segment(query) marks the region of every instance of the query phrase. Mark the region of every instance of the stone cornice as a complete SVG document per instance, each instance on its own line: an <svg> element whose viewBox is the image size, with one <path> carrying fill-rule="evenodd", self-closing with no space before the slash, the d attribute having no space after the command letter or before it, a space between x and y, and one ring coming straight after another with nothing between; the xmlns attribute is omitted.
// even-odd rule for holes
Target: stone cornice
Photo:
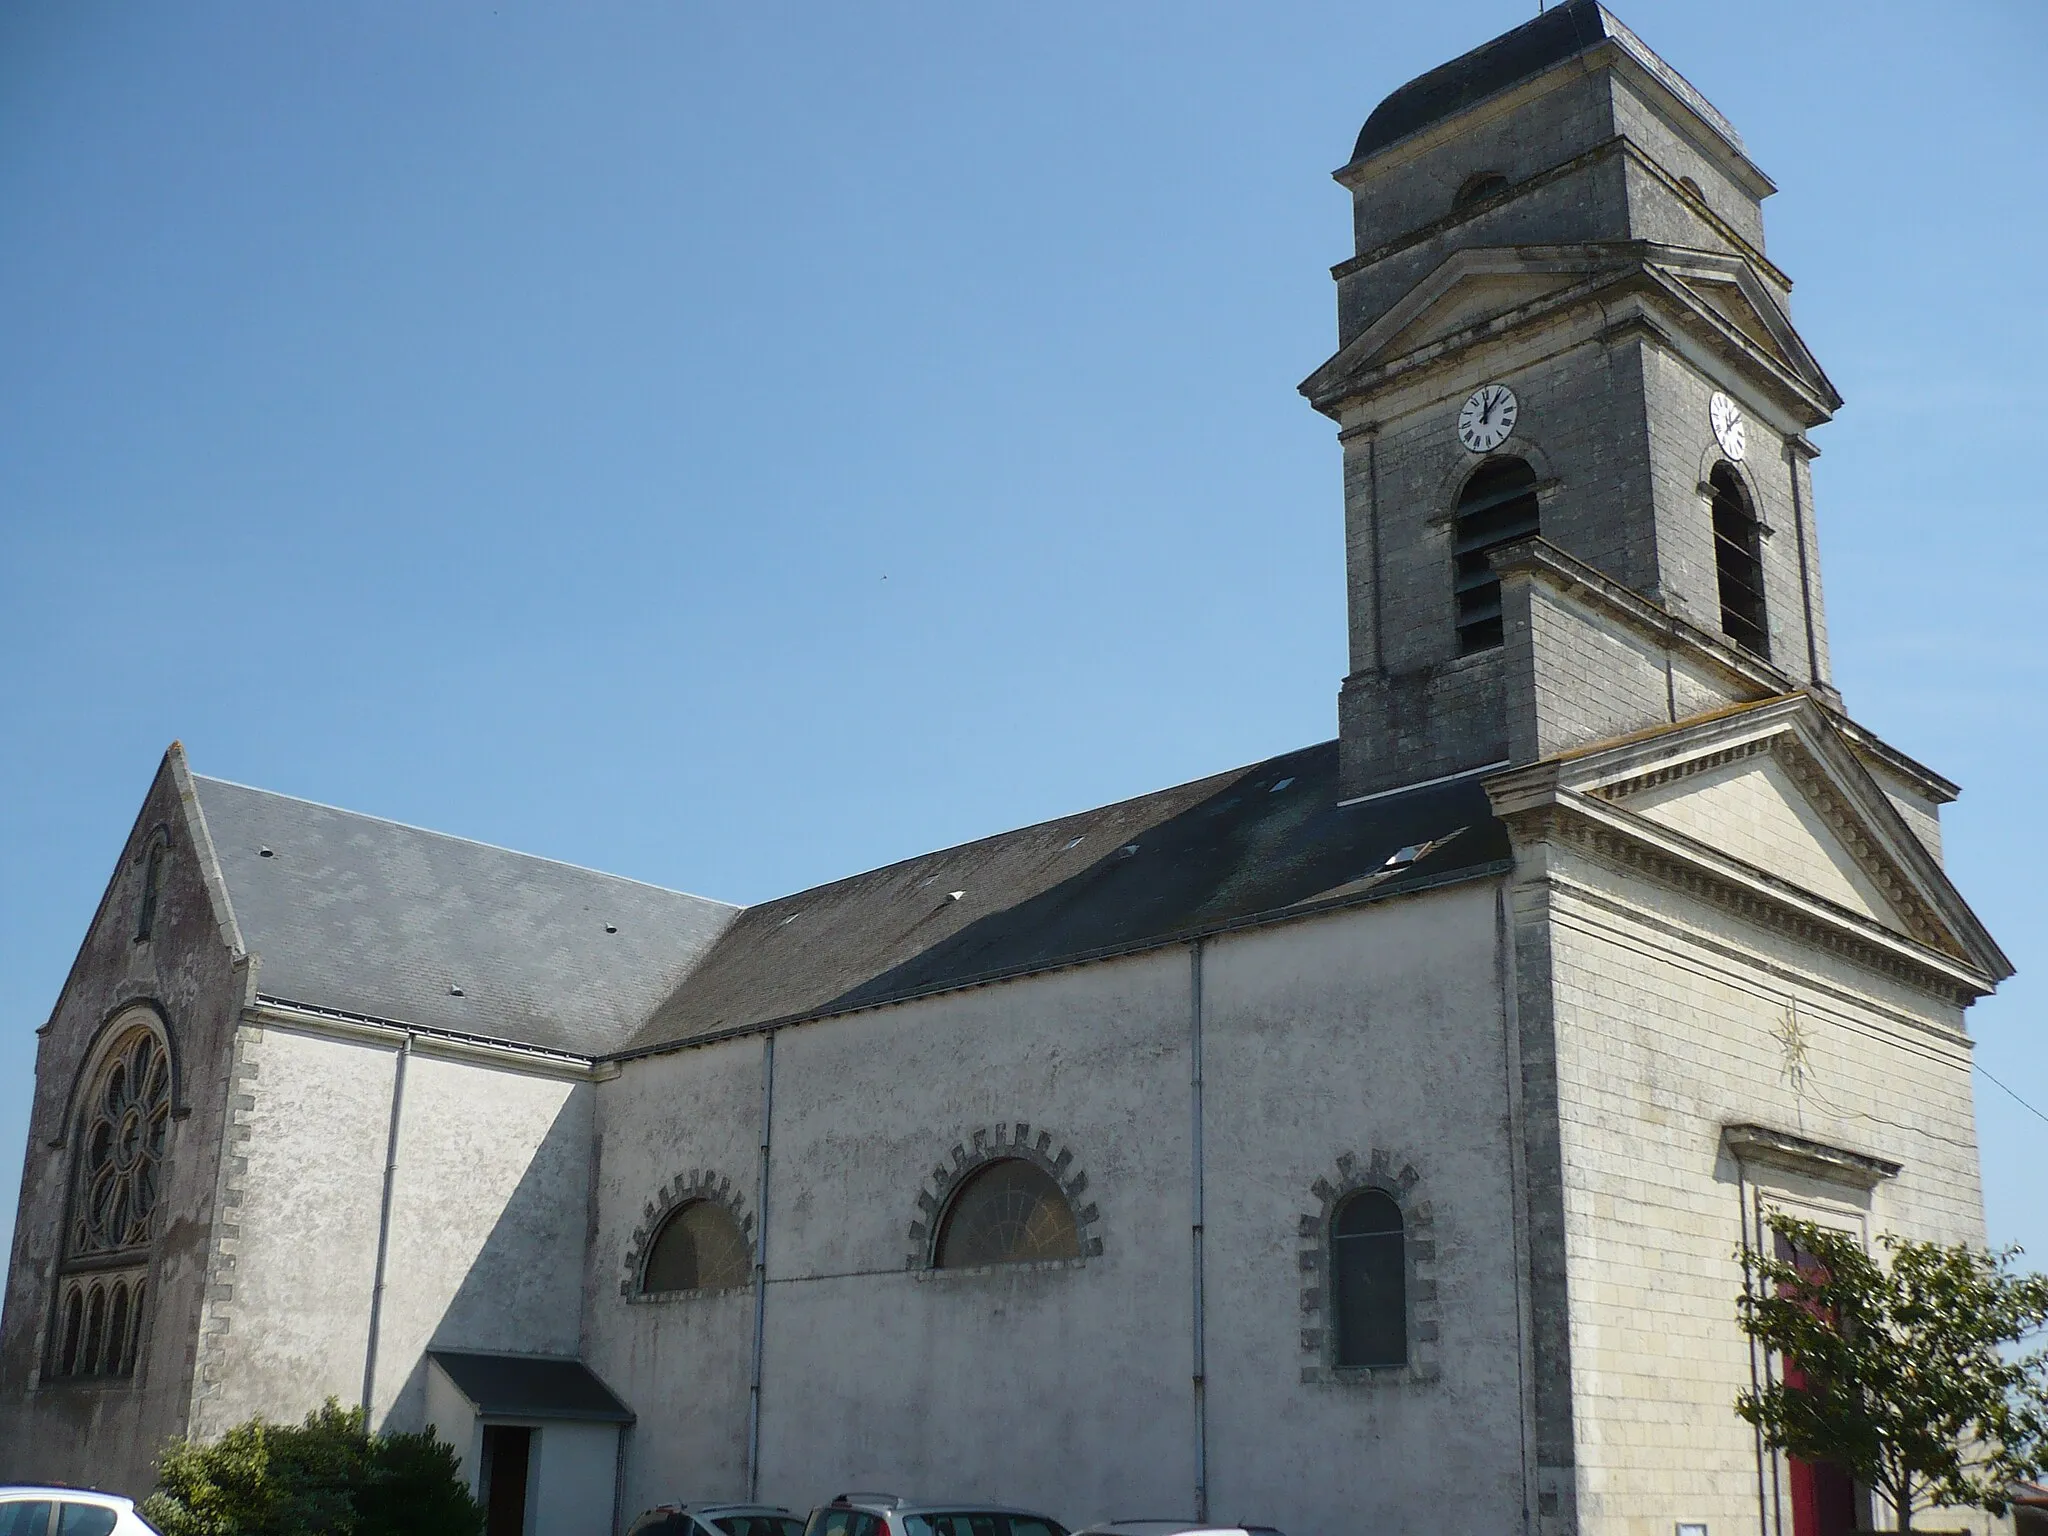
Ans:
<svg viewBox="0 0 2048 1536"><path fill-rule="evenodd" d="M1733 1157L1744 1165L1761 1164L1837 1184L1869 1189L1900 1174L1902 1162L1839 1148L1792 1133L1748 1123L1724 1125L1721 1140Z"/></svg>
<svg viewBox="0 0 2048 1536"><path fill-rule="evenodd" d="M1490 794L1498 785L1509 792L1495 797L1495 807L1519 849L1548 841L1620 870L1643 875L1744 919L1947 1000L1965 1004L1992 991L1996 982L1974 965L1902 935L1672 829L1555 783L1555 764L1545 764L1554 771L1547 792L1539 787L1534 769L1524 769L1488 783Z"/></svg>

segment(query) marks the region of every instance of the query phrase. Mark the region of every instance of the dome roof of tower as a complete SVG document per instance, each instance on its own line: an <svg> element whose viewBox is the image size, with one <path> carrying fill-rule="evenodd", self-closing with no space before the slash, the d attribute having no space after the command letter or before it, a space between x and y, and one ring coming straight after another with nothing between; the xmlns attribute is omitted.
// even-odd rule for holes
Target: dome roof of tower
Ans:
<svg viewBox="0 0 2048 1536"><path fill-rule="evenodd" d="M1387 96L1370 115L1357 139L1352 158L1357 161L1553 67L1613 40L1741 152L1742 143L1732 124L1695 89L1596 0L1568 0L1536 18L1408 82Z"/></svg>

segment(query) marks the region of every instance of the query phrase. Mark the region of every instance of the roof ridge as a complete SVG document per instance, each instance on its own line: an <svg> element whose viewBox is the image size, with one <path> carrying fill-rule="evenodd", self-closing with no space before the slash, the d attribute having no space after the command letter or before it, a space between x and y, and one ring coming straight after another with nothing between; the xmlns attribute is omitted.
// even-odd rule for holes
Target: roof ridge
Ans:
<svg viewBox="0 0 2048 1536"><path fill-rule="evenodd" d="M738 911L745 911L745 904L735 903L645 881L550 856L535 854L478 839L430 828L215 776L192 773L195 783L212 783L412 832L566 869Z"/></svg>

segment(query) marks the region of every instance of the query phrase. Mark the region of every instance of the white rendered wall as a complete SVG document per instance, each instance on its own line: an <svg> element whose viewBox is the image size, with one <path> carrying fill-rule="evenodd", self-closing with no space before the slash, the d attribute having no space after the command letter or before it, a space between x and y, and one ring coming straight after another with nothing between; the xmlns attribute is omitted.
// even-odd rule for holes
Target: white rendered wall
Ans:
<svg viewBox="0 0 2048 1536"><path fill-rule="evenodd" d="M433 1056L421 1048L407 1062L371 1423L409 1431L426 1423L426 1347L576 1354L592 1138L588 1085ZM222 1388L207 1404L206 1435L251 1416L295 1421L332 1396L349 1406L361 1401L397 1051L388 1045L271 1027L249 1049L256 1063L240 1223Z"/></svg>
<svg viewBox="0 0 2048 1536"><path fill-rule="evenodd" d="M762 1414L762 1498L802 1511L848 1486L1014 1502L1071 1522L1193 1507L1189 954L1178 947L778 1032ZM1211 942L1206 957L1210 1467L1216 1514L1275 1521L1292 1536L1334 1536L1370 1521L1487 1533L1508 1529L1520 1511L1520 1402L1494 887L1437 893ZM753 1211L763 1044L757 1037L635 1062L598 1090L603 1142L585 1357L639 1415L628 1441L627 1514L662 1500L742 1495L753 1297L745 1291L640 1303L619 1294L647 1200L668 1181L706 1167L733 1181ZM1436 1204L1445 1318L1440 1379L1392 1386L1302 1381L1300 1219L1344 1152L1363 1160L1378 1146L1414 1162ZM1078 1263L941 1274L905 1267L920 1188L977 1130L1020 1121L1050 1133L1086 1175L1104 1252Z"/></svg>
<svg viewBox="0 0 2048 1536"><path fill-rule="evenodd" d="M359 1401L363 1380L395 1052L355 1042L267 1028L247 1049L255 1064L239 1235L235 1240L232 1299L223 1310L228 1323L221 1382L194 1431L208 1437L252 1416L294 1423L332 1396L349 1406Z"/></svg>
<svg viewBox="0 0 2048 1536"><path fill-rule="evenodd" d="M538 1421L533 1446L534 1468L529 1480L531 1507L528 1514L529 1529L537 1536L613 1536L619 1429L614 1425L556 1421ZM627 1510L621 1516L628 1521L636 1511Z"/></svg>

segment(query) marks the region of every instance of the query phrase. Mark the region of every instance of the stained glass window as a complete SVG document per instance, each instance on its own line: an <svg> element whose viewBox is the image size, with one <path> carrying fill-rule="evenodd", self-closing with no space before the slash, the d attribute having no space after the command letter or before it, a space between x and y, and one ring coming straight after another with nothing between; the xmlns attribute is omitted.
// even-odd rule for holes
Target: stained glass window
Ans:
<svg viewBox="0 0 2048 1536"><path fill-rule="evenodd" d="M971 1176L952 1201L940 1232L935 1259L938 1268L955 1268L1077 1258L1080 1254L1075 1218L1063 1192L1049 1174L1021 1158L994 1161Z"/></svg>

